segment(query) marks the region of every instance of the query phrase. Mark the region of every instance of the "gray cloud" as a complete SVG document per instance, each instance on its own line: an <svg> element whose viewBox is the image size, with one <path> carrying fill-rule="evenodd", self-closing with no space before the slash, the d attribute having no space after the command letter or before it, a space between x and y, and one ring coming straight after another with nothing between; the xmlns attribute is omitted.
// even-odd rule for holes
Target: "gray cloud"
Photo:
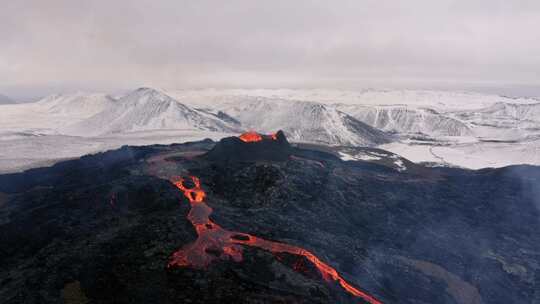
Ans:
<svg viewBox="0 0 540 304"><path fill-rule="evenodd" d="M311 0L295 1L271 0L190 1L180 0L159 1L139 0L132 1L22 0L5 2L0 12L0 90L43 90L47 88L75 89L80 88L121 89L141 85L165 87L220 86L248 87L253 86L276 87L326 86L350 87L410 85L423 87L516 86L540 86L540 3L536 0L437 0L386 1L382 0L318 1Z"/></svg>

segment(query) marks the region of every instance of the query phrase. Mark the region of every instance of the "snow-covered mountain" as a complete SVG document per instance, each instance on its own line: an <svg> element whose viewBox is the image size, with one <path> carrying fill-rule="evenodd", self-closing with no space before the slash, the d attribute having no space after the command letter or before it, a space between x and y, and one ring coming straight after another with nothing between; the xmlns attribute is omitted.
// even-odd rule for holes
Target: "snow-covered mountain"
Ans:
<svg viewBox="0 0 540 304"><path fill-rule="evenodd" d="M469 125L477 138L481 140L514 142L539 138L540 134L540 103L532 103L526 104L499 102L483 108L472 110L449 112L447 114Z"/></svg>
<svg viewBox="0 0 540 304"><path fill-rule="evenodd" d="M74 135L92 136L140 131L172 129L183 130L200 130L220 132L232 132L238 130L238 126L211 113L196 110L181 103L169 96L159 91L149 88L140 88L113 102L96 114L84 120L62 129L62 133Z"/></svg>
<svg viewBox="0 0 540 304"><path fill-rule="evenodd" d="M59 129L89 117L102 110L108 105L114 102L112 98L104 94L97 94L76 93L72 94L59 94L51 95L35 102L6 104L2 106L0 113L0 133L8 132L27 133L33 134L37 133L42 134L57 134Z"/></svg>
<svg viewBox="0 0 540 304"><path fill-rule="evenodd" d="M90 93L78 92L71 94L57 94L46 97L36 102L35 105L39 107L44 111L54 115L69 115L81 118L89 117L103 110L114 103L114 99L108 95L99 93Z"/></svg>
<svg viewBox="0 0 540 304"><path fill-rule="evenodd" d="M265 97L245 98L231 98L213 103L215 107L241 123L243 129L250 130L257 130L263 132L274 132L282 129L290 140L301 142L321 143L335 145L369 146L390 142L392 138L389 134L368 125L338 110L332 106L311 102L264 98Z"/></svg>
<svg viewBox="0 0 540 304"><path fill-rule="evenodd" d="M405 134L412 134L419 133L431 136L471 136L473 132L466 123L440 113L432 109L403 106L372 106L339 104L336 108L373 127L387 131Z"/></svg>
<svg viewBox="0 0 540 304"><path fill-rule="evenodd" d="M230 89L226 90L208 89L201 90L187 90L171 91L170 94L176 98L193 106L199 107L220 108L224 104L238 103L256 99L298 101L309 101L323 104L328 107L334 106L340 111L352 116L361 121L373 127L403 135L412 135L420 132L431 137L451 136L456 137L486 137L491 138L498 133L503 139L512 138L516 134L524 135L523 130L517 128L535 128L535 124L525 120L521 120L518 126L514 121L508 129L492 129L478 126L494 124L489 115L496 114L491 110L499 108L501 104L512 105L525 109L534 108L539 101L533 98L511 98L503 96L477 93L417 90L373 90L351 91L316 89L311 90L281 89Z"/></svg>
<svg viewBox="0 0 540 304"><path fill-rule="evenodd" d="M212 89L202 89L198 90L171 90L166 93L180 100L188 99L198 103L208 104L227 96L242 97L262 97L278 99L311 101L326 104L345 104L378 106L401 105L409 107L421 107L434 109L440 112L466 110L474 110L487 107L499 102L521 104L539 103L539 99L529 98L514 98L497 95L472 92L462 92L427 90L378 90L374 89L356 90L312 89L228 89L224 90Z"/></svg>
<svg viewBox="0 0 540 304"><path fill-rule="evenodd" d="M505 103L500 102L475 111L461 111L456 113L456 116L463 120L468 121L476 125L491 126L505 128L531 128L535 129L540 128L540 103L527 104Z"/></svg>

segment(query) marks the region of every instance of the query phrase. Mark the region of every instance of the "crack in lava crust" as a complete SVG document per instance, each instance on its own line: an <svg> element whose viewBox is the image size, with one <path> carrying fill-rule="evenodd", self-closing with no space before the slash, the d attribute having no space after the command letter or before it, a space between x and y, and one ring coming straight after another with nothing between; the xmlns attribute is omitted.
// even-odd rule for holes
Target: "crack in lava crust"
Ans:
<svg viewBox="0 0 540 304"><path fill-rule="evenodd" d="M265 240L245 233L233 232L224 229L209 219L212 209L205 202L206 193L202 190L199 178L192 176L190 178L194 185L192 188L187 188L182 177L170 181L181 190L190 203L191 207L188 218L196 230L198 237L196 241L183 247L172 255L168 267L174 266L200 268L206 268L216 259L231 259L237 262L242 261L242 245L254 247L269 251L274 254L285 253L304 257L316 267L326 281L335 281L347 292L372 304L381 304L383 303L347 282L335 269L322 261L311 252L302 248L287 244Z"/></svg>

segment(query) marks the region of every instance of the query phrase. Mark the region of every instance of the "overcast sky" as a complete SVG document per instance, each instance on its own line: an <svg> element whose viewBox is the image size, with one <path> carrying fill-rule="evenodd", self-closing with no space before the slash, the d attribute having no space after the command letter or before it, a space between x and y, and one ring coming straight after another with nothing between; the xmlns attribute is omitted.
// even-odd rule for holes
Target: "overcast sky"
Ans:
<svg viewBox="0 0 540 304"><path fill-rule="evenodd" d="M434 88L507 87L539 88L540 84L540 0L426 0L391 1L379 0L324 1L264 0L191 1L175 0L99 1L75 0L3 1L0 10L0 93L27 96L65 90L122 90L145 85L166 88L209 87L329 87L337 88L394 87Z"/></svg>

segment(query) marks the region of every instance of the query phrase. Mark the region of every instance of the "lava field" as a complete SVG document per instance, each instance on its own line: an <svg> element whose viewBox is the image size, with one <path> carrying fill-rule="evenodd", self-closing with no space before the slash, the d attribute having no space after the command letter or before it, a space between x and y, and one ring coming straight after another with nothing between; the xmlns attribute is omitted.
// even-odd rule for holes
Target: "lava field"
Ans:
<svg viewBox="0 0 540 304"><path fill-rule="evenodd" d="M540 168L532 166L514 166L497 169L469 170L454 168L432 168L411 164L403 172L379 162L341 160L326 147L290 145L282 132L269 135L249 133L215 142L207 140L182 144L126 147L15 174L0 175L0 297L2 303L424 303L540 303Z"/></svg>

